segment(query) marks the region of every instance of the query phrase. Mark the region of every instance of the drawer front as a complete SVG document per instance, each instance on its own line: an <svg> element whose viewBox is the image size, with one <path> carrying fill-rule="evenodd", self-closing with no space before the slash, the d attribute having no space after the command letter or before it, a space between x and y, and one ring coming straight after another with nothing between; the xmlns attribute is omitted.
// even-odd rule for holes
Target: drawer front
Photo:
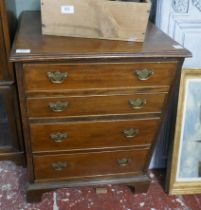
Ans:
<svg viewBox="0 0 201 210"><path fill-rule="evenodd" d="M143 87L158 86L169 86L174 77L177 66L177 63L134 63L132 64L87 64L65 65L53 65L43 64L39 65L29 64L24 65L25 77L25 87L26 91L30 92L39 91L48 91L53 92L57 91L80 90L100 89L121 88L119 87L125 88L138 87L145 86Z"/></svg>
<svg viewBox="0 0 201 210"><path fill-rule="evenodd" d="M159 123L159 118L154 120L140 120L118 121L112 121L90 122L69 123L53 124L31 124L30 128L31 134L32 148L33 152L45 151L66 150L72 151L73 150L109 148L123 147L144 146L151 145L153 139L154 139Z"/></svg>
<svg viewBox="0 0 201 210"><path fill-rule="evenodd" d="M114 115L131 114L156 113L160 113L165 99L166 94L136 94L132 95L104 96L82 97L77 97L55 98L32 98L27 100L28 117L32 118L36 118L45 117L45 118L52 117L67 117L78 116L101 115Z"/></svg>
<svg viewBox="0 0 201 210"><path fill-rule="evenodd" d="M69 154L40 156L34 156L34 164L35 176L36 180L50 179L54 180L57 179L65 179L86 177L95 176L118 174L134 173L138 173L142 172L144 168L146 163L149 150L145 149L143 150L139 150L119 151L111 152L91 153Z"/></svg>

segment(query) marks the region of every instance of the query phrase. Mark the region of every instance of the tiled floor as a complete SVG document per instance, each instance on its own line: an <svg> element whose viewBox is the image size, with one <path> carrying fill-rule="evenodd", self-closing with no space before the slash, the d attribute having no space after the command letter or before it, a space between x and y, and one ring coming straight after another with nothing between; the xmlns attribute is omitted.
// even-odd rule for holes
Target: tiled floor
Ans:
<svg viewBox="0 0 201 210"><path fill-rule="evenodd" d="M96 210L201 210L201 195L187 196L168 196L164 192L159 182L159 180L164 176L160 173L155 175L151 172L152 183L147 194L134 194L125 186L110 185L106 186L108 190L107 194L96 194L94 188L90 187L66 189L60 189L55 192L47 193L43 195L42 202L35 204L28 204L25 200L25 185L27 181L26 169L16 166L13 162L4 161L0 163L0 210L89 210L87 209Z"/></svg>

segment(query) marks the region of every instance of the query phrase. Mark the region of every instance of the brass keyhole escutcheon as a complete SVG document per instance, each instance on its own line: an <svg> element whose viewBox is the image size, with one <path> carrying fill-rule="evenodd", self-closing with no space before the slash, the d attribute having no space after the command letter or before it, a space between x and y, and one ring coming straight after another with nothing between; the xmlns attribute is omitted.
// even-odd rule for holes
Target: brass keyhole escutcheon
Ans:
<svg viewBox="0 0 201 210"><path fill-rule="evenodd" d="M52 168L56 170L56 171L60 171L64 170L67 166L68 165L66 161L63 162L59 161L51 164Z"/></svg>
<svg viewBox="0 0 201 210"><path fill-rule="evenodd" d="M131 99L130 98L129 103L132 108L132 109L137 110L138 109L142 109L147 102L146 99L142 99L139 98L135 99Z"/></svg>
<svg viewBox="0 0 201 210"><path fill-rule="evenodd" d="M136 137L139 133L139 129L133 128L128 128L130 129L125 129L123 132L124 136L127 138L132 138Z"/></svg>
<svg viewBox="0 0 201 210"><path fill-rule="evenodd" d="M56 84L62 84L67 77L68 77L68 73L66 72L54 71L56 72L48 72L47 75L51 83Z"/></svg>
<svg viewBox="0 0 201 210"><path fill-rule="evenodd" d="M63 111L68 107L69 103L67 102L61 102L59 101L55 103L49 103L49 107L52 111L57 112L62 112Z"/></svg>
<svg viewBox="0 0 201 210"><path fill-rule="evenodd" d="M129 158L120 158L122 159L118 159L117 162L119 166L127 166L129 164L130 160Z"/></svg>
<svg viewBox="0 0 201 210"><path fill-rule="evenodd" d="M67 139L68 136L67 133L64 133L58 132L56 133L51 133L50 136L51 140L52 140L56 143L60 143Z"/></svg>
<svg viewBox="0 0 201 210"><path fill-rule="evenodd" d="M139 80L144 81L150 79L150 78L154 73L155 72L151 69L146 68L142 70L137 70L133 73L136 75Z"/></svg>

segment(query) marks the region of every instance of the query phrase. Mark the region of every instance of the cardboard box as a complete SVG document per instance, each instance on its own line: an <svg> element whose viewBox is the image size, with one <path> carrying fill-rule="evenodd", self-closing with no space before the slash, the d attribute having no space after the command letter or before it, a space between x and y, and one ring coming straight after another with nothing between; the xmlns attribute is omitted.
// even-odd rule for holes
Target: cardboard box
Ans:
<svg viewBox="0 0 201 210"><path fill-rule="evenodd" d="M132 41L143 42L144 40L146 30L151 7L150 0L143 0L140 2L135 2L137 1L133 2L101 0L41 0L42 29L42 34L52 35L67 36L78 37L91 38L106 39L117 40Z"/></svg>

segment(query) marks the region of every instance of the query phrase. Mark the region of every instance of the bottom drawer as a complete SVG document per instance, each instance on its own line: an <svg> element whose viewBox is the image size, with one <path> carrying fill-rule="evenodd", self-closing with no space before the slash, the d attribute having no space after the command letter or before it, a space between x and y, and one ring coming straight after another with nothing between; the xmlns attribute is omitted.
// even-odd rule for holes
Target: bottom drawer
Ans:
<svg viewBox="0 0 201 210"><path fill-rule="evenodd" d="M38 156L40 155L34 156L35 178L37 181L42 180L48 179L48 180L52 179L55 181L59 179L63 180L68 179L89 177L94 176L113 175L131 173L141 173L144 169L149 151L149 149L139 149L134 150L129 150L110 152L94 152L88 153L70 154L52 155Z"/></svg>

